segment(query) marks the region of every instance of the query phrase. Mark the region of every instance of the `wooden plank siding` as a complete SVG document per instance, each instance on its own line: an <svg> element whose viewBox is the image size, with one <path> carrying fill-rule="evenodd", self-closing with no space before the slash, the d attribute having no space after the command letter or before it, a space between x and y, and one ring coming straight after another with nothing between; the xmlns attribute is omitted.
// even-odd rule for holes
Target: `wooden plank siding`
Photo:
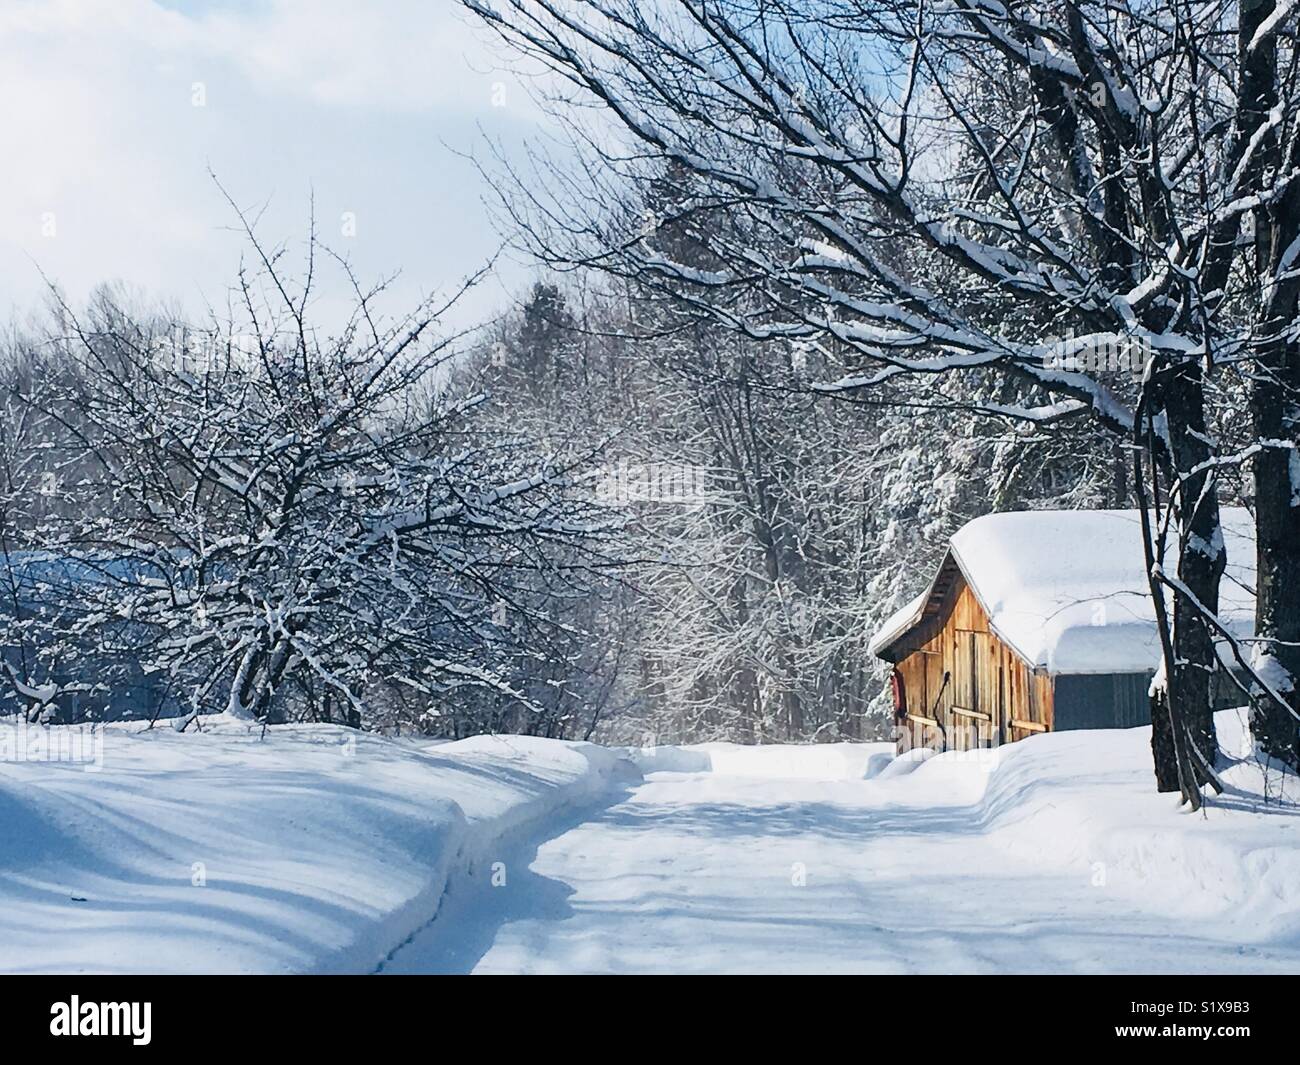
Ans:
<svg viewBox="0 0 1300 1065"><path fill-rule="evenodd" d="M903 680L906 705L905 732L899 739L900 751L915 746L962 750L1011 742L1052 728L1053 677L1036 673L992 632L983 608L960 575L955 575L939 610L925 619L890 651ZM937 724L931 725L917 718L932 718Z"/></svg>

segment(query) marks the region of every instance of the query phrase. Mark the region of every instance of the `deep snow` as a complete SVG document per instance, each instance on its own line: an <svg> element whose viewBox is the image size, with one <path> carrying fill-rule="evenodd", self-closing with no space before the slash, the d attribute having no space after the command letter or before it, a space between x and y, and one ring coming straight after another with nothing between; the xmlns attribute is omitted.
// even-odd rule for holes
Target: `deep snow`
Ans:
<svg viewBox="0 0 1300 1065"><path fill-rule="evenodd" d="M522 737L481 738L444 745L388 740L321 725L272 729L265 740L238 724L210 722L199 736L113 725L105 733L102 771L39 761L0 761L0 971L138 971L198 972L1061 971L1300 972L1300 786L1285 777L1289 801L1262 803L1259 767L1243 760L1224 770L1229 790L1200 816L1151 791L1147 730L1045 734L998 750L890 760L886 744L748 748L727 744L625 751ZM1228 753L1243 749L1240 715L1225 711L1218 722Z"/></svg>
<svg viewBox="0 0 1300 1065"><path fill-rule="evenodd" d="M649 775L625 800L545 841L517 849L506 862L516 878L498 889L453 891L448 911L393 957L384 971L400 972L1300 972L1300 808L1258 804L1259 773L1249 762L1225 770L1231 791L1202 817L1179 812L1173 797L1151 794L1147 729L1043 735L990 752L906 759L863 781L858 770L878 766L869 749L841 760L849 776L818 775L841 756L832 748L736 748L729 745L634 752ZM1222 738L1236 749L1241 731L1235 713L1220 714Z"/></svg>
<svg viewBox="0 0 1300 1065"><path fill-rule="evenodd" d="M448 880L494 859L494 849L514 834L537 830L560 812L590 805L631 768L603 747L520 737L482 737L443 745L388 740L333 726L286 726L261 734L235 722L208 719L203 733L179 735L169 727L109 726L102 735L102 769L89 772L84 764L33 760L0 763L0 972L365 972L374 970L394 947L434 916ZM12 725L0 725L10 752L16 749Z"/></svg>

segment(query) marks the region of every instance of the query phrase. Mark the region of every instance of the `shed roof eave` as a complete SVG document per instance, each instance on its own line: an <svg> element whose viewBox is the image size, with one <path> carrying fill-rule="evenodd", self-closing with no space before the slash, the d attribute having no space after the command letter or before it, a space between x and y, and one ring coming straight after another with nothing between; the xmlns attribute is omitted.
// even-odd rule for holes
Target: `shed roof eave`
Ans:
<svg viewBox="0 0 1300 1065"><path fill-rule="evenodd" d="M884 623L868 643L867 652L892 663L899 660L889 654L897 643L915 629L924 619L941 581L953 560L953 551L949 545L927 588L888 619Z"/></svg>
<svg viewBox="0 0 1300 1065"><path fill-rule="evenodd" d="M995 626L990 612L953 547L949 546L927 589L893 616L868 644L868 653L894 664L901 659L891 653L896 645L919 626L930 612L929 608L933 605L935 614L942 605L936 598L941 580L953 568L963 583L971 592L984 615L990 631L1018 659L1037 675L1048 672L1045 666L1034 662Z"/></svg>

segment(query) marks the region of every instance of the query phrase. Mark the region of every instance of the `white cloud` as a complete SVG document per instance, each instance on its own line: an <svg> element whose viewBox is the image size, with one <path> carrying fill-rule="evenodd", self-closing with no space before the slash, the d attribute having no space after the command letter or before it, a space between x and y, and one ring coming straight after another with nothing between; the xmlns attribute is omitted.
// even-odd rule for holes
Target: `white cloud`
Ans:
<svg viewBox="0 0 1300 1065"><path fill-rule="evenodd" d="M204 19L204 27L251 77L272 89L306 94L323 104L419 111L434 108L461 107L479 111L488 98L490 64L472 62L469 54L482 50L482 39L451 1L363 5L347 0L281 0L247 15L219 9Z"/></svg>
<svg viewBox="0 0 1300 1065"><path fill-rule="evenodd" d="M209 165L242 205L271 204L263 223L267 238L300 241L305 234L309 194L314 191L319 228L370 277L403 269L402 298L453 283L491 254L497 244L478 199L476 172L441 143L468 150L477 140L476 125L514 140L538 118L485 32L469 23L450 0L399 0L365 5L343 0L277 0L165 5L157 0L19 0L0 8L0 97L6 166L0 170L0 285L21 311L42 292L38 266L78 301L101 280L122 279L163 297L220 302L238 262L240 242L230 231L232 215L206 173ZM337 231L344 211L356 214L357 236L348 241ZM505 82L509 107L492 107L492 86Z"/></svg>

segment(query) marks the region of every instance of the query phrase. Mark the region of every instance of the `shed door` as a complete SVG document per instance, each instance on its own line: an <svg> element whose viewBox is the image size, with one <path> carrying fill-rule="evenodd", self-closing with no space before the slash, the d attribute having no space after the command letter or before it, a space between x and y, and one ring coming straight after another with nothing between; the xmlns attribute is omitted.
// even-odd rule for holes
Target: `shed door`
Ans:
<svg viewBox="0 0 1300 1065"><path fill-rule="evenodd" d="M998 674L995 658L995 645L991 633L966 630L955 632L955 646L952 709L949 718L950 746L960 750L967 750L992 744L998 703Z"/></svg>

